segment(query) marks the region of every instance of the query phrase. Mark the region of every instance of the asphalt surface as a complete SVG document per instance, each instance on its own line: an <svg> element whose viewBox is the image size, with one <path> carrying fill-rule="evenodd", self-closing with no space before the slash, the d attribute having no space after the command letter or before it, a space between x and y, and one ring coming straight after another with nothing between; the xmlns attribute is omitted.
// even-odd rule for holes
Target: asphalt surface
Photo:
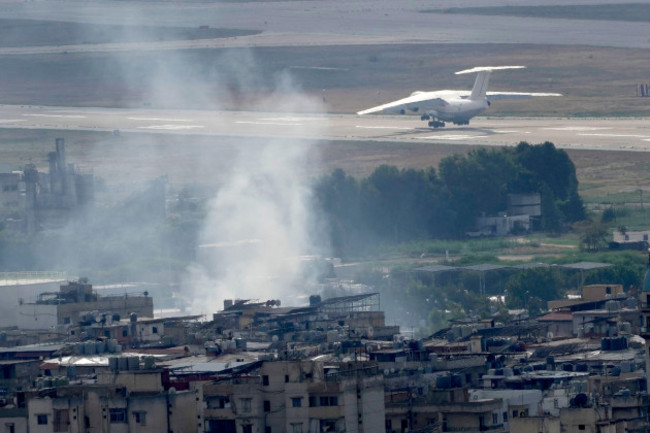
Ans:
<svg viewBox="0 0 650 433"><path fill-rule="evenodd" d="M523 140L533 144L551 140L559 148L643 152L650 151L650 119L636 118L595 118L585 119L476 117L469 126L449 126L438 129L430 129L417 116L339 115L312 113L281 113L242 111L193 111L20 106L1 105L0 110L0 128L8 128L113 131L121 134L136 133L162 133L216 136L258 137L284 139L413 143L436 143L499 146L515 145Z"/></svg>

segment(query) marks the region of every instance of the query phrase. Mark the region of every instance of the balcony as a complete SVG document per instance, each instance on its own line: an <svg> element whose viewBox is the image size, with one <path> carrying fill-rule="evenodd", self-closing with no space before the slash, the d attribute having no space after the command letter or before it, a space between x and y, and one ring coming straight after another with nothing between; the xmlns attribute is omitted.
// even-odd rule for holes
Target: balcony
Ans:
<svg viewBox="0 0 650 433"><path fill-rule="evenodd" d="M449 427L443 428L443 432L474 432L478 433L487 431L494 432L504 431L504 424L496 424L487 426L467 427Z"/></svg>

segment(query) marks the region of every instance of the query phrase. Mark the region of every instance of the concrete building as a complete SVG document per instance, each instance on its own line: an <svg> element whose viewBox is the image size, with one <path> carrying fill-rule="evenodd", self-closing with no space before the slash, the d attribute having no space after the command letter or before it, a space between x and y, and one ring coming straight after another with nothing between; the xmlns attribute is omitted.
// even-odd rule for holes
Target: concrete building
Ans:
<svg viewBox="0 0 650 433"><path fill-rule="evenodd" d="M640 309L643 316L643 325L640 330L640 335L645 341L645 362L647 385L647 390L650 390L650 374L647 374L650 370L650 251L648 251L648 260L646 272L642 289L640 293Z"/></svg>
<svg viewBox="0 0 650 433"><path fill-rule="evenodd" d="M80 209L94 201L94 177L92 173L82 172L72 164L68 163L66 159L65 143L63 138L56 138L55 143L55 151L48 153L49 171L47 175L40 173L33 164L29 164L23 171L22 177L25 183L25 229L29 233L46 228L56 228L61 227Z"/></svg>
<svg viewBox="0 0 650 433"><path fill-rule="evenodd" d="M20 171L11 170L11 167L4 164L0 164L0 209L19 208L23 203L21 196L21 191L25 187L21 187L22 183L22 176ZM1 215L4 217L7 215Z"/></svg>
<svg viewBox="0 0 650 433"><path fill-rule="evenodd" d="M305 433L336 432L360 433L384 431L384 401L383 378L375 364L361 363L340 364L327 368L321 363L310 361L263 362L259 376L240 377L203 386L204 414L206 432L245 433L272 433L276 432Z"/></svg>
<svg viewBox="0 0 650 433"><path fill-rule="evenodd" d="M19 307L21 303L28 302L33 302L37 300L39 294L45 292L52 292L58 289L60 285L66 282L66 274L61 272L5 272L0 274L0 297L3 301L0 305L0 328L9 328L18 326L19 316ZM0 346L4 344L0 340Z"/></svg>
<svg viewBox="0 0 650 433"><path fill-rule="evenodd" d="M92 285L84 282L70 282L60 286L59 292L51 292L41 293L36 301L32 303L22 303L18 309L18 328L28 330L51 329L62 327L66 328L85 323L95 322L99 323L103 320L127 318L132 316L153 318L153 299L145 295L100 296L93 292Z"/></svg>
<svg viewBox="0 0 650 433"><path fill-rule="evenodd" d="M142 370L138 369L122 371L114 370L98 375L96 384L71 385L45 389L28 395L26 404L28 412L28 432L34 433L69 432L103 433L108 432L124 433L136 431L140 433L179 432L193 432L202 431L202 422L197 413L197 391L185 391L165 390L162 384L162 370Z"/></svg>

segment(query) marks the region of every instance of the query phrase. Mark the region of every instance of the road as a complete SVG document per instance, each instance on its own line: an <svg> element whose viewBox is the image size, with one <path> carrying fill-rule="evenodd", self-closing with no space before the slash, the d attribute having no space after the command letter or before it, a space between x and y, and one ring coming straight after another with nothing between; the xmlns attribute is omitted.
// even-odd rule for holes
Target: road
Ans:
<svg viewBox="0 0 650 433"><path fill-rule="evenodd" d="M533 144L551 140L558 148L573 149L648 152L650 148L650 121L642 118L571 119L563 118L513 118L479 117L472 119L470 126L457 127L453 126L434 130L429 128L416 116L366 116L308 113L282 113L239 111L193 111L24 106L0 105L0 128L106 131L118 131L122 133L160 133L217 136L258 137L277 139L412 143L444 143L495 146L514 145L523 140Z"/></svg>

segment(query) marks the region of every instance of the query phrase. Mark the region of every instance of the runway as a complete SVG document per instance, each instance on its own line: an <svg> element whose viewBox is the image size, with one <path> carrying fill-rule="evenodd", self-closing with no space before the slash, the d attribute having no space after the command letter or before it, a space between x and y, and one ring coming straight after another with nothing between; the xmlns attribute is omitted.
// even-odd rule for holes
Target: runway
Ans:
<svg viewBox="0 0 650 433"><path fill-rule="evenodd" d="M559 148L614 151L648 152L650 148L650 119L638 118L547 118L475 117L469 126L449 126L435 130L428 127L416 116L347 115L315 113L298 113L238 111L194 111L23 106L0 105L0 128L106 131L122 134L176 134L310 140L406 143L511 146L523 141L533 144L551 141Z"/></svg>

